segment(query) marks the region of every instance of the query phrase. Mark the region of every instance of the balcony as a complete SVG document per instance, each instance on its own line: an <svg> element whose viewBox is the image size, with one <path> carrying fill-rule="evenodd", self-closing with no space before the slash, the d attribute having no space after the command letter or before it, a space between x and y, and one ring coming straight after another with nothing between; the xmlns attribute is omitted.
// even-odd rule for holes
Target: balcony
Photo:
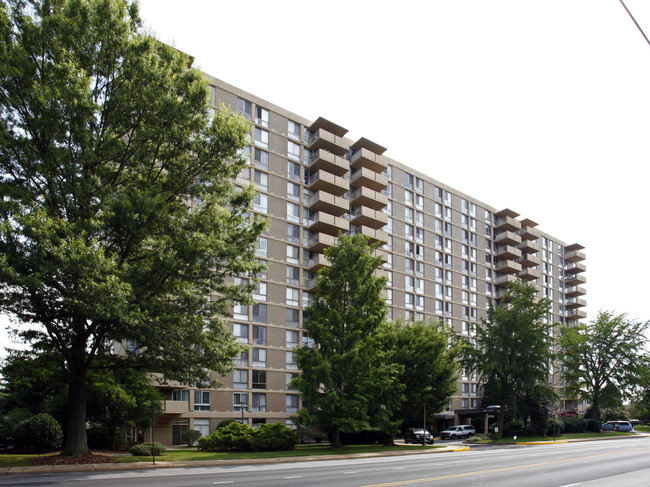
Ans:
<svg viewBox="0 0 650 487"><path fill-rule="evenodd" d="M583 276L579 274L575 274L573 275L567 275L565 278L565 284L569 286L575 286L581 284L585 284L587 279Z"/></svg>
<svg viewBox="0 0 650 487"><path fill-rule="evenodd" d="M328 234L323 233L319 233L307 240L307 245L310 251L322 253L325 249L335 245L336 241L336 237Z"/></svg>
<svg viewBox="0 0 650 487"><path fill-rule="evenodd" d="M345 198L336 196L322 191L318 191L311 196L305 201L309 209L316 211L322 211L335 216L341 216L349 210L349 202Z"/></svg>
<svg viewBox="0 0 650 487"><path fill-rule="evenodd" d="M303 285L304 289L308 292L316 293L316 292L320 291L320 287L316 284L316 280L315 278L312 278L308 279L303 279Z"/></svg>
<svg viewBox="0 0 650 487"><path fill-rule="evenodd" d="M322 190L335 195L336 196L341 196L349 190L349 181L343 177L337 176L323 170L314 172L306 181L308 189L314 192Z"/></svg>
<svg viewBox="0 0 650 487"><path fill-rule="evenodd" d="M499 274L513 274L521 272L522 268L521 264L518 263L512 260L501 260L501 259L496 262L495 269Z"/></svg>
<svg viewBox="0 0 650 487"><path fill-rule="evenodd" d="M498 217L497 224L494 229L497 231L507 231L516 232L521 229L520 223L516 219L509 217L505 216L503 217Z"/></svg>
<svg viewBox="0 0 650 487"><path fill-rule="evenodd" d="M517 279L516 275L510 274L505 274L507 275L502 275L498 277L494 280L494 284L497 286L506 286L511 283L516 281Z"/></svg>
<svg viewBox="0 0 650 487"><path fill-rule="evenodd" d="M510 260L518 259L522 257L522 251L514 247L505 245L507 246L499 246L496 253L497 258L502 259L512 259Z"/></svg>
<svg viewBox="0 0 650 487"><path fill-rule="evenodd" d="M354 187L367 187L375 191L380 192L387 188L388 182L387 177L379 173L377 173L366 168L362 168L355 171L350 178L350 185Z"/></svg>
<svg viewBox="0 0 650 487"><path fill-rule="evenodd" d="M531 240L524 240L521 244L517 245L517 248L521 250L523 252L531 254L540 252L541 248L538 244Z"/></svg>
<svg viewBox="0 0 650 487"><path fill-rule="evenodd" d="M528 254L524 254L521 258L516 260L523 266L521 267L534 267L540 265L541 265L541 259L535 256Z"/></svg>
<svg viewBox="0 0 650 487"><path fill-rule="evenodd" d="M322 128L320 128L314 132L307 142L309 149L313 151L323 149L332 153L338 156L344 156L348 151L348 145L345 139L335 135L328 131Z"/></svg>
<svg viewBox="0 0 650 487"><path fill-rule="evenodd" d="M586 319L586 312L579 310L576 309L572 309L566 312L566 319L570 321L572 321L582 319Z"/></svg>
<svg viewBox="0 0 650 487"><path fill-rule="evenodd" d="M528 281L537 279L541 278L541 272L538 270L532 267L526 267L522 269L522 271L518 273L518 277L523 280L528 280Z"/></svg>
<svg viewBox="0 0 650 487"><path fill-rule="evenodd" d="M336 176L344 176L349 171L349 165L347 160L330 152L323 150L318 150L310 156L309 168L313 171L318 171L323 170Z"/></svg>
<svg viewBox="0 0 650 487"><path fill-rule="evenodd" d="M573 297L586 295L586 290L583 288L579 286L573 286L568 288L567 288L565 293L567 297Z"/></svg>
<svg viewBox="0 0 650 487"><path fill-rule="evenodd" d="M574 297L576 298L571 298L566 300L566 302L565 306L568 308L574 308L583 307L587 304L586 300L580 298Z"/></svg>
<svg viewBox="0 0 650 487"><path fill-rule="evenodd" d="M329 234L337 237L339 233L348 233L350 223L346 218L334 216L328 213L318 212L315 217L312 224L307 228L313 232L320 232Z"/></svg>
<svg viewBox="0 0 650 487"><path fill-rule="evenodd" d="M586 270L586 266L584 264L580 263L572 263L568 265L567 265L565 269L566 274L567 273L574 274L587 271Z"/></svg>
<svg viewBox="0 0 650 487"><path fill-rule="evenodd" d="M539 239L540 235L540 231L536 229L531 227L523 227L516 233L520 236L521 236L523 240L535 241L535 240Z"/></svg>
<svg viewBox="0 0 650 487"><path fill-rule="evenodd" d="M352 214L351 222L355 225L360 226L366 226L375 229L379 229L385 226L388 222L388 216L383 212L364 207L357 207Z"/></svg>
<svg viewBox="0 0 650 487"><path fill-rule="evenodd" d="M350 201L353 205L358 207L363 206L376 210L380 210L386 207L388 203L388 197L382 193L365 187L359 187L353 189L349 194Z"/></svg>
<svg viewBox="0 0 650 487"><path fill-rule="evenodd" d="M384 231L380 229L375 229L365 226L360 226L352 225L350 229L349 235L354 235L360 233L370 238L370 243L378 242L382 245L387 243L388 239L388 234Z"/></svg>
<svg viewBox="0 0 650 487"><path fill-rule="evenodd" d="M164 413L169 414L179 414L186 413L190 411L189 405L189 401L184 401L164 400Z"/></svg>
<svg viewBox="0 0 650 487"><path fill-rule="evenodd" d="M317 272L320 268L328 266L329 264L324 256L320 254L316 254L314 257L310 258L304 260L304 266L311 272Z"/></svg>
<svg viewBox="0 0 650 487"><path fill-rule="evenodd" d="M521 237L512 232L508 231L503 231L505 232L498 233L495 238L495 242L499 245L510 245L515 246L521 244Z"/></svg>
<svg viewBox="0 0 650 487"><path fill-rule="evenodd" d="M388 164L385 157L374 153L369 150L364 148L361 148L352 154L350 161L350 166L357 169L366 168L371 170L377 173L381 173L387 169Z"/></svg>
<svg viewBox="0 0 650 487"><path fill-rule="evenodd" d="M578 250L573 250L565 253L565 261L570 262L577 262L582 261L586 259L586 254Z"/></svg>

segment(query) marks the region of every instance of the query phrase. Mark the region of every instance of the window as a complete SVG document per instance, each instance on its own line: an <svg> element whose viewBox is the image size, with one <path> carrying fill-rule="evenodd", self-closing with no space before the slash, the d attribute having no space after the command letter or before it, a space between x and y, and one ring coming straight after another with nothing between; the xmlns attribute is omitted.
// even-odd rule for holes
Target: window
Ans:
<svg viewBox="0 0 650 487"><path fill-rule="evenodd" d="M255 145L260 146L258 147L268 148L269 136L269 135L268 131L262 129L257 127L256 126L254 131L255 135Z"/></svg>
<svg viewBox="0 0 650 487"><path fill-rule="evenodd" d="M249 362L248 351L243 351L240 355L236 357L234 361L235 365L242 366L248 366Z"/></svg>
<svg viewBox="0 0 650 487"><path fill-rule="evenodd" d="M268 174L262 171L254 170L254 180L256 189L265 191L268 190Z"/></svg>
<svg viewBox="0 0 650 487"><path fill-rule="evenodd" d="M448 207L444 207L444 219L448 221L451 221L452 219L452 209Z"/></svg>
<svg viewBox="0 0 650 487"><path fill-rule="evenodd" d="M298 366L296 362L296 356L295 352L291 351L289 352L285 352L285 365L286 369L293 370L297 370Z"/></svg>
<svg viewBox="0 0 650 487"><path fill-rule="evenodd" d="M287 149L288 157L293 160L300 161L300 145L295 143L288 139L287 144Z"/></svg>
<svg viewBox="0 0 650 487"><path fill-rule="evenodd" d="M298 374L294 373L286 373L285 380L286 386L286 390L297 390L296 386L291 383L293 379L298 377Z"/></svg>
<svg viewBox="0 0 650 487"><path fill-rule="evenodd" d="M295 309L287 309L286 312L286 321L287 326L294 327L299 327L300 323L300 319L299 310Z"/></svg>
<svg viewBox="0 0 650 487"><path fill-rule="evenodd" d="M300 200L300 187L299 185L292 182L287 182L287 198L293 201L297 201L298 203Z"/></svg>
<svg viewBox="0 0 650 487"><path fill-rule="evenodd" d="M266 382L267 384L266 375L266 371L260 370L252 370L252 389L266 389Z"/></svg>
<svg viewBox="0 0 650 487"><path fill-rule="evenodd" d="M285 344L287 348L294 348L294 347L298 346L299 340L299 333L296 331L291 330L287 330L286 333L286 342Z"/></svg>
<svg viewBox="0 0 650 487"><path fill-rule="evenodd" d="M409 241L405 242L405 255L408 257L413 257L414 255L414 250L415 244L412 242L407 242Z"/></svg>
<svg viewBox="0 0 650 487"><path fill-rule="evenodd" d="M388 215L392 215L392 200L388 200L387 205L387 206L382 209L383 212Z"/></svg>
<svg viewBox="0 0 650 487"><path fill-rule="evenodd" d="M300 140L300 124L297 123L290 120L288 122L288 136L293 139L298 140Z"/></svg>
<svg viewBox="0 0 650 487"><path fill-rule="evenodd" d="M248 406L248 393L239 392L233 394L233 411L237 412L238 411L243 411L247 410Z"/></svg>
<svg viewBox="0 0 650 487"><path fill-rule="evenodd" d="M252 393L252 412L266 412L266 394L262 393Z"/></svg>
<svg viewBox="0 0 650 487"><path fill-rule="evenodd" d="M288 202L287 203L287 220L298 223L300 223L301 212L300 211L300 206L294 203Z"/></svg>
<svg viewBox="0 0 650 487"><path fill-rule="evenodd" d="M410 189L413 189L414 187L414 176L410 174L406 173L405 174L405 186Z"/></svg>
<svg viewBox="0 0 650 487"><path fill-rule="evenodd" d="M298 225L290 224L292 223L287 223L287 239L289 242L296 243L300 243L300 228Z"/></svg>
<svg viewBox="0 0 650 487"><path fill-rule="evenodd" d="M238 113L245 117L246 119L251 120L252 118L252 107L251 102L238 98L237 101L237 109Z"/></svg>
<svg viewBox="0 0 650 487"><path fill-rule="evenodd" d="M412 240L414 237L414 228L412 225L406 224L405 225L405 238L408 239Z"/></svg>
<svg viewBox="0 0 650 487"><path fill-rule="evenodd" d="M423 193L424 191L424 182L421 178L417 177L415 179L415 188L417 192Z"/></svg>
<svg viewBox="0 0 650 487"><path fill-rule="evenodd" d="M413 223L414 219L414 210L411 208L405 207L405 221L410 222L408 223Z"/></svg>
<svg viewBox="0 0 650 487"><path fill-rule="evenodd" d="M298 410L298 396L296 395L287 395L286 397L285 408L286 412L297 412Z"/></svg>
<svg viewBox="0 0 650 487"><path fill-rule="evenodd" d="M261 169L268 170L269 166L269 154L262 150L255 148L255 158L254 165Z"/></svg>
<svg viewBox="0 0 650 487"><path fill-rule="evenodd" d="M416 245L416 253L415 257L420 260L424 260L424 246L420 245Z"/></svg>
<svg viewBox="0 0 650 487"><path fill-rule="evenodd" d="M172 399L170 400L177 401L182 401L189 402L189 390L184 390L174 389L172 392Z"/></svg>
<svg viewBox="0 0 650 487"><path fill-rule="evenodd" d="M386 304L391 305L392 303L392 289L387 289L386 291L387 295L386 300Z"/></svg>
<svg viewBox="0 0 650 487"><path fill-rule="evenodd" d="M256 106L256 123L265 127L269 127L269 111L259 106Z"/></svg>
<svg viewBox="0 0 650 487"><path fill-rule="evenodd" d="M206 391L196 390L194 393L194 411L210 411L210 392Z"/></svg>
<svg viewBox="0 0 650 487"><path fill-rule="evenodd" d="M258 240L256 252L256 256L266 258L268 255L268 241L266 238L260 237Z"/></svg>
<svg viewBox="0 0 650 487"><path fill-rule="evenodd" d="M411 274L414 270L414 265L415 263L413 259L407 259L409 258L405 259L405 271L407 272L411 272Z"/></svg>
<svg viewBox="0 0 650 487"><path fill-rule="evenodd" d="M300 298L299 289L291 288L286 288L286 304L290 306L299 306L300 302Z"/></svg>
<svg viewBox="0 0 650 487"><path fill-rule="evenodd" d="M256 289L254 290L253 294L253 298L257 301L266 301L267 297L267 283L263 282L259 282Z"/></svg>
<svg viewBox="0 0 650 487"><path fill-rule="evenodd" d="M254 200L254 210L258 212L266 214L268 211L268 197L266 194L256 193Z"/></svg>
<svg viewBox="0 0 650 487"><path fill-rule="evenodd" d="M405 191L405 204L408 205L413 205L414 200L414 196L412 191L406 190Z"/></svg>
<svg viewBox="0 0 650 487"><path fill-rule="evenodd" d="M235 323L233 326L233 334L236 339L236 342L241 343L248 344L248 325L244 324Z"/></svg>
<svg viewBox="0 0 650 487"><path fill-rule="evenodd" d="M266 357L267 353L266 349L255 348L252 350L253 354L253 367L266 367Z"/></svg>
<svg viewBox="0 0 650 487"><path fill-rule="evenodd" d="M265 326L253 325L253 339L252 343L256 345L267 345L267 330Z"/></svg>
<svg viewBox="0 0 650 487"><path fill-rule="evenodd" d="M423 277L424 275L424 262L417 261L415 264L415 272L416 276Z"/></svg>
<svg viewBox="0 0 650 487"><path fill-rule="evenodd" d="M415 297L413 294L407 293L405 295L405 307L407 308L411 308L411 310L414 306Z"/></svg>
<svg viewBox="0 0 650 487"><path fill-rule="evenodd" d="M407 275L405 277L405 287L406 291L413 292L415 288L415 277Z"/></svg>
<svg viewBox="0 0 650 487"><path fill-rule="evenodd" d="M289 284L295 285L299 285L300 281L300 269L296 267L291 266L287 266L286 269L286 282Z"/></svg>
<svg viewBox="0 0 650 487"><path fill-rule="evenodd" d="M298 247L291 245L287 245L287 262L297 264L299 264L299 254L300 250L299 247Z"/></svg>
<svg viewBox="0 0 650 487"><path fill-rule="evenodd" d="M253 307L253 321L260 323L266 323L267 317L267 304L254 304Z"/></svg>
<svg viewBox="0 0 650 487"><path fill-rule="evenodd" d="M419 243L424 243L424 229L420 228L416 228L415 236L415 240Z"/></svg>
<svg viewBox="0 0 650 487"><path fill-rule="evenodd" d="M423 213L420 211L416 211L416 225L420 226L424 226L424 213Z"/></svg>
<svg viewBox="0 0 650 487"><path fill-rule="evenodd" d="M416 194L416 205L415 205L418 210L424 210L424 198L423 196L418 194L417 196Z"/></svg>
<svg viewBox="0 0 650 487"><path fill-rule="evenodd" d="M233 372L233 388L240 389L248 389L248 371L243 369L235 369Z"/></svg>
<svg viewBox="0 0 650 487"><path fill-rule="evenodd" d="M294 162L288 161L287 172L287 176L292 180L300 182L301 180L301 168L300 164Z"/></svg>

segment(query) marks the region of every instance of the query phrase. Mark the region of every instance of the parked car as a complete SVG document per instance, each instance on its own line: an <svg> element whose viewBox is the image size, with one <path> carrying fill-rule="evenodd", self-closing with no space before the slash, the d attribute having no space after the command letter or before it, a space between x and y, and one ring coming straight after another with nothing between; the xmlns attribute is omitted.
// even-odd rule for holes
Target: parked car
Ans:
<svg viewBox="0 0 650 487"><path fill-rule="evenodd" d="M425 442L431 444L434 442L434 438L432 434L425 430L421 428L407 428L407 429L404 435L404 443L422 443L423 437L423 433L425 436Z"/></svg>
<svg viewBox="0 0 650 487"><path fill-rule="evenodd" d="M470 425L457 425L445 430L440 432L441 439L445 439L448 438L452 439L461 438L468 438L476 433L474 426Z"/></svg>
<svg viewBox="0 0 650 487"><path fill-rule="evenodd" d="M610 431L631 432L635 432L635 428L633 424L629 421L610 421L602 424L602 431Z"/></svg>

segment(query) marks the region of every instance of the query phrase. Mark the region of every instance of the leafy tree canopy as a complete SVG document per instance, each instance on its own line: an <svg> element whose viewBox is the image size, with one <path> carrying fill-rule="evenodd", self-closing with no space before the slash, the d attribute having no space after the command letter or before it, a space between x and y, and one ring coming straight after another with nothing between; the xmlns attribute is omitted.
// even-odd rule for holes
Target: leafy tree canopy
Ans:
<svg viewBox="0 0 650 487"><path fill-rule="evenodd" d="M189 57L143 33L136 4L121 0L2 0L0 10L0 308L21 320L18 335L36 351L57 353L64 361L70 394L65 453L77 456L87 453L85 434L85 392L88 373L98 356L110 357L113 340L129 340L141 348L137 357L113 357L119 366L148 367L167 378L189 383L206 377L209 370L226 373L238 348L219 318L227 314L233 301L247 302L255 282L237 286L228 278L238 274L256 275L255 243L265 222L249 224L246 213L253 195L251 187L236 193L231 181L245 165L238 155L249 131L247 123L223 109L211 110L206 82L199 70L191 69Z"/></svg>
<svg viewBox="0 0 650 487"><path fill-rule="evenodd" d="M503 421L506 415L516 419L524 418L528 415L525 407L527 395L541 399L555 396L548 384L549 367L554 357L551 348L553 341L551 333L552 324L545 323L544 319L550 308L550 302L547 298L537 299L535 287L520 281L516 281L511 284L505 297L501 302L490 305L487 316L477 328L477 346L469 354L467 363L477 371L484 386L485 395L493 403L501 406L498 419L500 434L503 430Z"/></svg>
<svg viewBox="0 0 650 487"><path fill-rule="evenodd" d="M562 327L559 342L562 351L565 369L565 377L569 385L567 389L569 393L591 402L591 419L601 419L601 408L612 408L621 404L623 399L629 398L635 387L642 386L648 358L645 354L645 338L650 322L642 322L628 319L625 314L617 315L610 311L600 311L594 320L586 324L579 324L575 327L567 326Z"/></svg>
<svg viewBox="0 0 650 487"><path fill-rule="evenodd" d="M378 244L369 245L367 237L359 234L352 236L339 235L337 245L326 250L325 255L331 266L320 269L317 283L320 289L306 313L305 330L315 342L315 348L302 347L297 351L298 363L302 373L295 381L302 396L304 409L299 412L300 423L322 426L332 434L332 447L340 447L340 432L358 432L373 427L391 431L396 427L391 418L402 401L402 387L398 379L401 367L391 364L379 341L379 331L386 317L386 304L381 295L387 278L375 276L375 271L381 264L381 258L373 255Z"/></svg>

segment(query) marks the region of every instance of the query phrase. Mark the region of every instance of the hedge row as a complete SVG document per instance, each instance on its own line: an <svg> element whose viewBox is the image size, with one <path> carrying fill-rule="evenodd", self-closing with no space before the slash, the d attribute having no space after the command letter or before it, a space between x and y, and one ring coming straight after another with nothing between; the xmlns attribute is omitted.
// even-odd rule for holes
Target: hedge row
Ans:
<svg viewBox="0 0 650 487"><path fill-rule="evenodd" d="M280 423L262 424L256 430L245 424L232 422L199 439L198 444L199 450L208 451L268 451L293 450L297 442L297 435L293 430Z"/></svg>

